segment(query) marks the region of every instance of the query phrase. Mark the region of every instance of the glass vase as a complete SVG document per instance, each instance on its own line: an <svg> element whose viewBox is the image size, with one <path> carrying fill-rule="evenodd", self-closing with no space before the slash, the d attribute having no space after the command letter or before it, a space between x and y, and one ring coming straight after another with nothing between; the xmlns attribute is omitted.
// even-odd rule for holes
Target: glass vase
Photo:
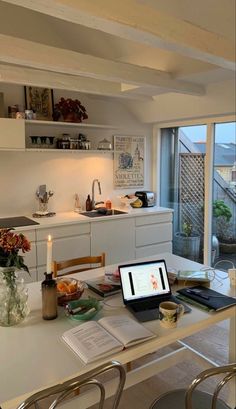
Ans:
<svg viewBox="0 0 236 409"><path fill-rule="evenodd" d="M20 323L29 314L29 309L27 304L28 296L28 291L24 283L23 278L19 278L15 267L0 267L0 326L12 326Z"/></svg>

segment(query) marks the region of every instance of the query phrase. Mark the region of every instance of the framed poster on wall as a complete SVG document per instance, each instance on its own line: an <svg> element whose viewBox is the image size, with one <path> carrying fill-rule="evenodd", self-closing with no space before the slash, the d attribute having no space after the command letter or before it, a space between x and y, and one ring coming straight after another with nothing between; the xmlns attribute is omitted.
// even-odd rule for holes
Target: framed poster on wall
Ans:
<svg viewBox="0 0 236 409"><path fill-rule="evenodd" d="M144 186L144 172L145 150L145 136L114 136L114 188L116 189L135 188Z"/></svg>
<svg viewBox="0 0 236 409"><path fill-rule="evenodd" d="M26 86L24 87L25 93L25 105L27 110L33 110L36 114L36 119L41 120L53 120L53 91L50 89L46 88L34 87L30 86Z"/></svg>

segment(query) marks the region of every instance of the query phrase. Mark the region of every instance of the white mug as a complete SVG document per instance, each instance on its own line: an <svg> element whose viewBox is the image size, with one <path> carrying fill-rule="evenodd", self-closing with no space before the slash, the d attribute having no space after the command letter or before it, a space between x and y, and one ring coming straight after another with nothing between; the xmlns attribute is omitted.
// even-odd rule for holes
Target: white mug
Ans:
<svg viewBox="0 0 236 409"><path fill-rule="evenodd" d="M165 327L166 328L174 328L177 326L177 322L184 313L184 306L181 304L177 304L173 302L169 301L165 301L159 304L159 317L161 326Z"/></svg>

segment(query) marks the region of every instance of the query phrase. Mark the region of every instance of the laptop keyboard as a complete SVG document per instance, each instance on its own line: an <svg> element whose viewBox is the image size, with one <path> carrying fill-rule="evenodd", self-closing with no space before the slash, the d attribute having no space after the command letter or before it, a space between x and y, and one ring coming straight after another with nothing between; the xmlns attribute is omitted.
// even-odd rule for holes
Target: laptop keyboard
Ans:
<svg viewBox="0 0 236 409"><path fill-rule="evenodd" d="M132 309L136 312L140 312L141 311L157 309L158 308L160 303L164 301L172 301L177 303L178 304L180 303L178 299L175 296L171 295L172 296L168 296L168 298L162 298L162 300L160 300L160 302L155 301L155 303L150 303L150 301L144 302L139 303L132 305Z"/></svg>
<svg viewBox="0 0 236 409"><path fill-rule="evenodd" d="M136 312L148 310L155 309L159 308L158 307L158 306L155 302L155 305L150 305L150 302L146 302L148 303L143 303L138 305L138 303L136 306L136 304L132 306L132 309Z"/></svg>

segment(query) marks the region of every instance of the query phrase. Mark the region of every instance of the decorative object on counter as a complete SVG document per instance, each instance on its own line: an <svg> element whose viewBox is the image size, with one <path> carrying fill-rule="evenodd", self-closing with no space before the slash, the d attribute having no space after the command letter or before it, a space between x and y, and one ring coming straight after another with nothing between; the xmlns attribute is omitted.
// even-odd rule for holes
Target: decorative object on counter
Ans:
<svg viewBox="0 0 236 409"><path fill-rule="evenodd" d="M105 138L99 142L98 145L97 149L100 150L110 150L112 149L112 145L111 142L110 142Z"/></svg>
<svg viewBox="0 0 236 409"><path fill-rule="evenodd" d="M18 324L26 317L29 312L27 304L28 295L27 288L25 287L23 278L19 278L16 270L24 270L29 272L28 268L24 263L24 257L18 254L20 250L24 253L30 251L30 243L25 236L21 233L18 234L11 231L13 229L9 228L10 229L0 229L0 326L12 326Z"/></svg>
<svg viewBox="0 0 236 409"><path fill-rule="evenodd" d="M105 203L105 205L106 209L111 210L112 208L112 203L110 199L107 199Z"/></svg>
<svg viewBox="0 0 236 409"><path fill-rule="evenodd" d="M82 210L82 206L81 208L79 197L77 193L75 195L75 200L74 211L78 213L80 213Z"/></svg>
<svg viewBox="0 0 236 409"><path fill-rule="evenodd" d="M52 274L51 272L49 273L45 273L45 279L42 283L41 285L42 289L42 318L45 320L52 320L56 318L57 318L57 285L56 280L52 278Z"/></svg>
<svg viewBox="0 0 236 409"><path fill-rule="evenodd" d="M34 87L30 86L26 86L24 87L25 95L25 104L26 110L33 110L36 115L37 120L52 120L53 118L53 91L50 89L46 88Z"/></svg>
<svg viewBox="0 0 236 409"><path fill-rule="evenodd" d="M145 149L145 137L141 136L114 136L114 188L121 189L142 186L144 185L144 171Z"/></svg>
<svg viewBox="0 0 236 409"><path fill-rule="evenodd" d="M60 119L61 116L65 122L81 122L86 119L88 118L88 116L86 112L86 109L81 103L78 99L73 100L70 98L66 99L62 97L59 101L59 102L55 104L54 111L54 120L56 121Z"/></svg>
<svg viewBox="0 0 236 409"><path fill-rule="evenodd" d="M92 201L90 197L90 195L88 195L86 201L85 208L86 206L86 211L91 211L92 209Z"/></svg>
<svg viewBox="0 0 236 409"><path fill-rule="evenodd" d="M39 202L39 209L35 214L34 212L33 217L37 217L37 215L40 217L46 216L50 216L55 215L55 213L49 212L48 209L48 204L50 197L52 197L54 193L54 192L50 190L47 193L46 189L46 185L40 185L37 191L36 192L36 197L38 198Z"/></svg>

